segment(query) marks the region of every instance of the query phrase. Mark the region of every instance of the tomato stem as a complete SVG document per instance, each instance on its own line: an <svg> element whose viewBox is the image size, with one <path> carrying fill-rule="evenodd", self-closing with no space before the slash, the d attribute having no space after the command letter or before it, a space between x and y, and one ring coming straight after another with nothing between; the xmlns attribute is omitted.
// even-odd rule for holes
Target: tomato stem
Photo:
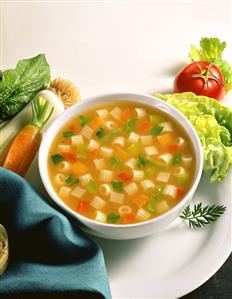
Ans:
<svg viewBox="0 0 232 299"><path fill-rule="evenodd" d="M204 81L204 85L207 85L207 88L209 88L209 79L214 80L218 83L222 85L223 87L223 84L220 79L215 76L216 75L211 74L211 69L213 65L211 62L204 70L200 64L197 64L198 68L200 69L200 73L198 74L193 74L192 77L195 78L202 78Z"/></svg>

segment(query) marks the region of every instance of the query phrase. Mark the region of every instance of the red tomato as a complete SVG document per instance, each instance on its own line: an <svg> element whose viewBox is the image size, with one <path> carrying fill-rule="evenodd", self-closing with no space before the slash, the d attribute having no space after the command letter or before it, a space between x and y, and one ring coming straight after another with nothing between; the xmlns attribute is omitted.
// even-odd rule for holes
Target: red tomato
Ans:
<svg viewBox="0 0 232 299"><path fill-rule="evenodd" d="M221 100L223 96L225 91L224 86L224 80L222 75L220 71L217 66L211 63L201 61L195 62L186 66L181 70L180 70L175 79L174 84L174 92L178 93L187 92L192 92L198 95L202 95L207 96L213 98L217 100Z"/></svg>

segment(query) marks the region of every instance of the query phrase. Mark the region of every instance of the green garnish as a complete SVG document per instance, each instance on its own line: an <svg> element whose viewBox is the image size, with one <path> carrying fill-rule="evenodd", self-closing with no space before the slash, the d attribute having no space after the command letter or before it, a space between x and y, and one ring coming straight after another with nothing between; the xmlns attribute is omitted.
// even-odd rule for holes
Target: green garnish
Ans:
<svg viewBox="0 0 232 299"><path fill-rule="evenodd" d="M79 179L78 178L74 179L76 178L71 174L67 176L66 175L65 180L66 184L70 186L75 184L78 183L79 183Z"/></svg>
<svg viewBox="0 0 232 299"><path fill-rule="evenodd" d="M115 191L119 192L123 192L124 188L124 186L122 182L116 181L112 181L114 182L111 182L112 187Z"/></svg>
<svg viewBox="0 0 232 299"><path fill-rule="evenodd" d="M84 127L87 123L88 125L88 123L90 120L90 118L83 115L80 115L79 118L81 127Z"/></svg>
<svg viewBox="0 0 232 299"><path fill-rule="evenodd" d="M136 162L136 166L142 168L142 167L146 167L149 162L148 161L145 157L144 155L140 154L137 159Z"/></svg>
<svg viewBox="0 0 232 299"><path fill-rule="evenodd" d="M125 124L123 130L127 133L134 131L135 131L138 120L136 119L129 119Z"/></svg>
<svg viewBox="0 0 232 299"><path fill-rule="evenodd" d="M155 207L157 200L157 196L154 194L152 194L149 198L148 203L148 207L147 205L148 211L153 212L155 212Z"/></svg>
<svg viewBox="0 0 232 299"><path fill-rule="evenodd" d="M122 162L118 157L114 156L112 156L109 161L110 166L115 168L120 169L123 167L123 163Z"/></svg>
<svg viewBox="0 0 232 299"><path fill-rule="evenodd" d="M160 135L161 131L162 133L163 127L161 126L155 126L157 127L153 127L150 129L150 133L152 136L156 136Z"/></svg>
<svg viewBox="0 0 232 299"><path fill-rule="evenodd" d="M111 213L112 214L108 214L107 217L107 222L114 223L115 223L120 219L120 215L119 214Z"/></svg>
<svg viewBox="0 0 232 299"><path fill-rule="evenodd" d="M150 167L146 169L145 174L146 177L151 177L152 176L156 173L157 169L155 166L154 167Z"/></svg>
<svg viewBox="0 0 232 299"><path fill-rule="evenodd" d="M190 206L188 206L184 209L179 217L184 220L188 223L189 228L192 228L197 229L214 222L225 212L226 208L225 206L221 205L212 205L210 206L208 205L204 207L203 208L202 203L201 203L194 205L194 207L192 211L190 208Z"/></svg>
<svg viewBox="0 0 232 299"><path fill-rule="evenodd" d="M52 155L51 158L54 165L55 163L55 165L60 163L60 162L64 160L64 158L59 154L54 154L56 155Z"/></svg>
<svg viewBox="0 0 232 299"><path fill-rule="evenodd" d="M182 154L178 153L173 155L172 164L175 165L181 162L182 158Z"/></svg>
<svg viewBox="0 0 232 299"><path fill-rule="evenodd" d="M68 138L69 138L74 135L73 131L64 131L63 133L63 137Z"/></svg>
<svg viewBox="0 0 232 299"><path fill-rule="evenodd" d="M98 185L95 181L91 180L90 180L87 185L86 187L87 191L93 194L96 194L98 190Z"/></svg>
<svg viewBox="0 0 232 299"><path fill-rule="evenodd" d="M99 128L97 132L96 131L96 135L98 138L102 138L104 136L104 132L105 133L103 128Z"/></svg>
<svg viewBox="0 0 232 299"><path fill-rule="evenodd" d="M168 167L169 166L165 163L161 161L155 159L149 158L148 161L149 163L154 165L159 168L163 168L164 169Z"/></svg>

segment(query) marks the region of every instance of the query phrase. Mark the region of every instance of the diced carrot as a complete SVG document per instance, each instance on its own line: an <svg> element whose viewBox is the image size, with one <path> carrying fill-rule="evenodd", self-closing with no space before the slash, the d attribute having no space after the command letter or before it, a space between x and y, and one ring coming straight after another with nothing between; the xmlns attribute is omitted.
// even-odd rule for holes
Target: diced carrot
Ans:
<svg viewBox="0 0 232 299"><path fill-rule="evenodd" d="M123 110L121 116L121 121L126 121L130 118L132 117L132 111L128 108L127 108Z"/></svg>
<svg viewBox="0 0 232 299"><path fill-rule="evenodd" d="M90 159L95 159L99 154L99 150L95 149L91 151L90 150L89 155Z"/></svg>
<svg viewBox="0 0 232 299"><path fill-rule="evenodd" d="M119 172L117 176L119 179L120 180L124 182L127 182L131 180L132 179L132 175L126 172L120 172L120 174Z"/></svg>
<svg viewBox="0 0 232 299"><path fill-rule="evenodd" d="M87 213L89 208L89 204L88 201L84 200L80 200L77 205L77 212L82 213L80 214L84 214Z"/></svg>
<svg viewBox="0 0 232 299"><path fill-rule="evenodd" d="M183 196L185 192L185 188L181 187L177 188L177 198L179 198Z"/></svg>
<svg viewBox="0 0 232 299"><path fill-rule="evenodd" d="M173 143L173 139L171 134L169 133L164 134L159 136L157 136L158 143L159 142L162 147L166 147L172 144Z"/></svg>
<svg viewBox="0 0 232 299"><path fill-rule="evenodd" d="M169 152L174 154L179 152L180 150L180 146L176 144L174 144L170 146L169 145L168 150L171 151Z"/></svg>
<svg viewBox="0 0 232 299"><path fill-rule="evenodd" d="M79 161L77 161L71 165L71 169L74 174L78 176L80 176L84 174L88 173L89 169L81 162Z"/></svg>
<svg viewBox="0 0 232 299"><path fill-rule="evenodd" d="M67 160L71 162L75 162L77 159L76 154L75 153L70 151L71 152L61 152L61 155Z"/></svg>
<svg viewBox="0 0 232 299"><path fill-rule="evenodd" d="M140 208L144 206L148 201L148 196L145 195L145 194L141 194L137 196L136 195L133 199L133 202Z"/></svg>
<svg viewBox="0 0 232 299"><path fill-rule="evenodd" d="M125 161L129 159L130 157L128 153L124 150L117 146L115 146L114 150L114 154L122 160Z"/></svg>
<svg viewBox="0 0 232 299"><path fill-rule="evenodd" d="M74 124L72 124L68 126L68 130L75 132L77 131L77 126Z"/></svg>
<svg viewBox="0 0 232 299"><path fill-rule="evenodd" d="M151 123L147 120L143 120L139 123L138 128L139 130L144 133L147 133L151 126Z"/></svg>
<svg viewBox="0 0 232 299"><path fill-rule="evenodd" d="M130 223L134 223L136 221L136 217L134 213L132 212L128 212L123 214L123 218L124 222L129 224Z"/></svg>
<svg viewBox="0 0 232 299"><path fill-rule="evenodd" d="M100 128L101 126L102 128L104 124L104 120L102 118L95 116L97 117L95 117L90 121L88 125L94 130L96 130Z"/></svg>

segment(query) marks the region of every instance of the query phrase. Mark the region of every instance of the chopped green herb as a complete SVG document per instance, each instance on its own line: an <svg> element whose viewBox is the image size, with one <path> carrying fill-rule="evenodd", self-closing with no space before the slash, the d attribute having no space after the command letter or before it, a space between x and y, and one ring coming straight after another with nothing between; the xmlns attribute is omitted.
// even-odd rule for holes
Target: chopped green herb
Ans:
<svg viewBox="0 0 232 299"><path fill-rule="evenodd" d="M155 126L157 127L153 127L150 129L150 133L152 136L156 136L160 135L161 131L162 133L163 127L161 126Z"/></svg>
<svg viewBox="0 0 232 299"><path fill-rule="evenodd" d="M123 130L128 133L134 131L135 131L138 120L136 119L129 119L125 124Z"/></svg>
<svg viewBox="0 0 232 299"><path fill-rule="evenodd" d="M103 128L98 128L100 129L96 132L96 136L99 138L102 138L104 136L104 132L105 133Z"/></svg>
<svg viewBox="0 0 232 299"><path fill-rule="evenodd" d="M74 135L73 131L65 131L64 130L63 135L65 138L69 138Z"/></svg>
<svg viewBox="0 0 232 299"><path fill-rule="evenodd" d="M80 115L79 118L81 127L84 127L87 123L88 125L88 123L90 120L90 118L83 115Z"/></svg>
<svg viewBox="0 0 232 299"><path fill-rule="evenodd" d="M215 204L210 206L208 205L203 207L201 202L198 204L194 205L193 210L190 209L190 206L188 206L183 210L181 216L180 214L180 218L181 218L187 222L188 222L189 228L192 228L197 229L214 222L225 212L226 208L225 206L221 205L215 205Z"/></svg>
<svg viewBox="0 0 232 299"><path fill-rule="evenodd" d="M118 157L114 156L112 156L109 161L110 166L115 168L120 169L123 167L123 163L122 162Z"/></svg>
<svg viewBox="0 0 232 299"><path fill-rule="evenodd" d="M146 167L148 163L148 160L143 156L145 155L140 154L137 159L136 164L136 166L142 168L142 167Z"/></svg>
<svg viewBox="0 0 232 299"><path fill-rule="evenodd" d="M64 160L64 158L59 154L54 154L56 155L52 155L51 158L54 165L55 163L55 165L60 163L60 162Z"/></svg>
<svg viewBox="0 0 232 299"><path fill-rule="evenodd" d="M107 222L114 223L115 223L120 219L120 215L119 214L111 213L107 215Z"/></svg>
<svg viewBox="0 0 232 299"><path fill-rule="evenodd" d="M152 194L149 198L148 202L148 206L146 207L148 207L148 211L151 212L155 212L155 207L157 200L157 196L154 194Z"/></svg>
<svg viewBox="0 0 232 299"><path fill-rule="evenodd" d="M118 192L123 192L124 188L124 186L122 182L114 181L111 183L113 189Z"/></svg>
<svg viewBox="0 0 232 299"><path fill-rule="evenodd" d="M90 180L87 185L86 187L87 191L93 194L96 194L98 190L98 185L95 181L91 180Z"/></svg>
<svg viewBox="0 0 232 299"><path fill-rule="evenodd" d="M72 185L77 184L75 183L79 183L79 179L74 177L71 173L70 175L66 176L65 179L66 184L71 186Z"/></svg>
<svg viewBox="0 0 232 299"><path fill-rule="evenodd" d="M178 153L173 155L172 164L175 165L181 162L182 158L182 154Z"/></svg>

